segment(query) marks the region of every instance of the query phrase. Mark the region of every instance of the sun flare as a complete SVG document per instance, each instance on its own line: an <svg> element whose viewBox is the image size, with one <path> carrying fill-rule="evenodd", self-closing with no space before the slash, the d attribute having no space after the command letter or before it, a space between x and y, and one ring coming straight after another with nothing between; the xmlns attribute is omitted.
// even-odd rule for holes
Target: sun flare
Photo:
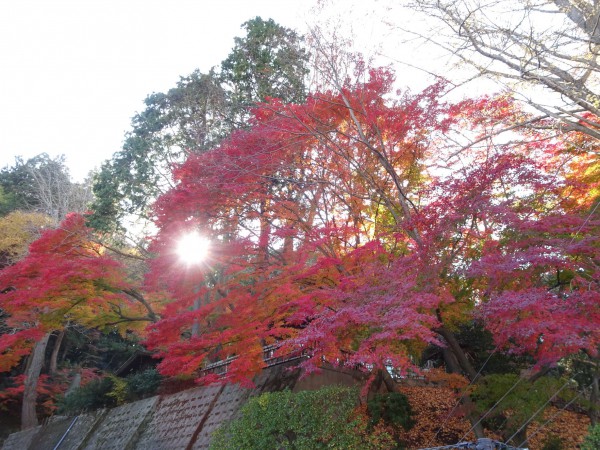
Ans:
<svg viewBox="0 0 600 450"><path fill-rule="evenodd" d="M210 245L208 240L195 232L189 232L181 237L178 241L176 251L181 261L189 265L198 264L206 260L209 250Z"/></svg>

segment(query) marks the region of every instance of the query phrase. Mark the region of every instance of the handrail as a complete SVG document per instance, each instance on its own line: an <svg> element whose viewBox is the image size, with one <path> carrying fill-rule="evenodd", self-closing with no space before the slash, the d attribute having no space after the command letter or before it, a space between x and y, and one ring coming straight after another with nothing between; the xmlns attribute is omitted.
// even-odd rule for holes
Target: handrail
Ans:
<svg viewBox="0 0 600 450"><path fill-rule="evenodd" d="M53 450L57 450L65 439L68 434L74 425L77 421L79 417L80 416L75 416L71 423L67 429L53 449Z"/></svg>

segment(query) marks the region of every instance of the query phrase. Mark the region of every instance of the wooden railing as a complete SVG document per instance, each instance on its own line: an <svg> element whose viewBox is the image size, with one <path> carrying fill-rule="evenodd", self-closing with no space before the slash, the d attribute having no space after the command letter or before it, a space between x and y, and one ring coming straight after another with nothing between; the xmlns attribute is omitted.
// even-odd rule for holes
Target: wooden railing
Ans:
<svg viewBox="0 0 600 450"><path fill-rule="evenodd" d="M284 355L275 356L277 349L281 347L281 344L274 344L263 347L263 360L268 368L291 361L309 357L308 351L301 350L288 353ZM227 374L229 365L238 357L236 356L231 356L223 360L209 364L201 370L200 375L203 376L213 374L224 376Z"/></svg>
<svg viewBox="0 0 600 450"><path fill-rule="evenodd" d="M275 356L276 352L283 344L272 344L263 347L263 360L268 368L270 367L296 360L302 359L310 357L310 352L307 350L297 350L283 355ZM200 375L203 376L211 374L226 376L230 365L238 356L231 356L225 359L209 364L201 370ZM413 379L423 379L426 377L409 371L406 375L401 375L392 368L388 368L388 371L396 383L408 378ZM433 368L432 361L427 361L426 365L421 369L426 372ZM337 360L336 364L342 364L344 361ZM367 371L370 369L367 366Z"/></svg>

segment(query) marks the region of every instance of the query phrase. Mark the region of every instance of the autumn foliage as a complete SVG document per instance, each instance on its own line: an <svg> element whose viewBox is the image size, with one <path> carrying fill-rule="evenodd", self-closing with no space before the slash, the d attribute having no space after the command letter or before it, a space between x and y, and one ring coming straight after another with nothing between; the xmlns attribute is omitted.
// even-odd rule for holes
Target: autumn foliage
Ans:
<svg viewBox="0 0 600 450"><path fill-rule="evenodd" d="M394 92L394 74L388 69L368 69L362 61L355 61L356 73L338 80L299 104L286 104L275 98L257 106L248 127L238 130L213 149L192 154L174 169L174 186L154 204L156 232L148 247L152 255L141 293L133 290L122 265L106 255L104 247L94 241L82 215L70 215L57 229L45 231L21 261L0 271L0 305L8 332L0 336L0 372L14 368L42 337L73 324L121 332L136 322L150 323L144 336L162 375L192 378L207 382L226 379L250 384L252 377L266 366L265 356L294 358L310 373L325 362L365 370L373 379L387 370L398 376L421 374L418 364L425 350L437 349L448 373L434 372L452 399L435 398L435 392L424 388L410 395L427 397L418 413L429 416L415 428L441 445L470 430L475 408L466 408L442 430L438 422L455 401L457 388L468 398L479 375L473 365L474 358L456 336L465 324L481 324L492 335L496 352L512 355L522 364L518 369L550 370L566 357L597 359L600 340L598 161L596 146L583 134L557 135L548 120L529 128L516 126L529 118L507 95L489 96L452 103L444 100L448 85L443 80L418 93ZM207 258L196 264L183 261L176 250L183 235L195 231L211 241ZM164 304L159 312L152 310L149 300ZM210 364L226 361L220 373Z"/></svg>
<svg viewBox="0 0 600 450"><path fill-rule="evenodd" d="M41 237L31 245L27 257L0 272L0 284L2 291L0 298L0 307L6 315L5 326L11 331L0 336L0 371L7 371L17 364L46 333L63 329L70 321L91 327L104 325L115 317L115 310L131 302L120 291L128 286L119 265L113 260L103 255L101 247L91 241L83 215L71 214L57 228L45 231Z"/></svg>
<svg viewBox="0 0 600 450"><path fill-rule="evenodd" d="M163 320L152 326L148 345L162 357L161 370L167 374L197 374L209 362L235 357L228 370L233 380L246 377L263 367L262 346L277 343L280 354L302 351L313 356L302 364L311 371L323 360L338 361L351 366L408 369L428 344L445 346L450 332L462 323L477 317L487 324L500 348L532 355L540 365L554 364L562 357L582 350L595 357L599 343L600 301L597 285L598 220L588 210L589 201L577 203L572 196L581 191L567 143L541 130L525 130L508 139L487 137L498 127L506 127L525 116L508 97L488 97L451 104L441 100L446 85L441 82L417 94L392 95L393 73L384 69L372 69L332 90L311 95L303 105L285 105L275 99L257 109L250 128L235 133L214 150L192 156L174 171L177 185L156 203L158 234L152 245L156 256L146 286L173 297ZM202 265L184 267L172 250L181 233L196 229L212 240L212 254ZM463 145L466 134L475 145Z"/></svg>

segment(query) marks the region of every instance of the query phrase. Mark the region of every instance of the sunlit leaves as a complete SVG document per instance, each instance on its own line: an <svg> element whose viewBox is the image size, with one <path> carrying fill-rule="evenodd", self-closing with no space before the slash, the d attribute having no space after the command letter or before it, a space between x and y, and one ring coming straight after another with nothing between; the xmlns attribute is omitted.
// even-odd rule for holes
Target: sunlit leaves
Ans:
<svg viewBox="0 0 600 450"><path fill-rule="evenodd" d="M152 246L158 256L146 284L173 297L163 320L153 326L148 343L162 355L161 370L173 374L180 368L191 375L212 361L235 357L228 374L233 380L248 376L263 367L260 346L278 344L278 355L304 353L313 357L302 364L310 370L327 361L368 368L392 365L406 371L427 345L445 345L439 333L484 316L502 348L509 344L546 362L581 349L591 350L597 342L593 329L598 320L594 305L596 293L582 298L583 281L596 278L596 221L565 200L565 192L579 176L567 163L569 157L561 140L546 138L543 131L515 130L515 139L482 139L479 145L462 148L461 132L484 137L498 122L512 123L523 115L507 96L487 97L448 105L439 100L445 86L441 82L418 94L390 95L393 76L388 70L370 70L358 83L349 79L338 90L311 94L303 105L287 105L275 100L257 109L251 127L232 136L215 149L191 157L174 172L179 184L158 200L156 210L160 232ZM212 240L210 261L197 268L183 268L170 249L183 231L197 230ZM548 345L536 348L523 335L528 327L540 330L562 314L562 320L571 321L565 332L546 331ZM557 269L561 275L553 288L552 275ZM562 307L550 299L567 299ZM565 339L570 331L580 338Z"/></svg>
<svg viewBox="0 0 600 450"><path fill-rule="evenodd" d="M14 211L0 219L0 267L12 264L25 256L29 246L32 242L38 238L43 228L52 225L52 219L48 216L38 213L30 213L19 211Z"/></svg>
<svg viewBox="0 0 600 450"><path fill-rule="evenodd" d="M92 242L81 215L70 214L58 228L45 231L41 237L31 245L27 257L0 272L0 307L8 316L5 320L9 332L0 336L0 351L2 355L2 370L6 370L18 363L21 357L27 354L35 342L46 333L63 328L69 321L77 322L92 327L118 321L120 313L131 303L121 291L129 287L120 266L102 253L101 247Z"/></svg>

